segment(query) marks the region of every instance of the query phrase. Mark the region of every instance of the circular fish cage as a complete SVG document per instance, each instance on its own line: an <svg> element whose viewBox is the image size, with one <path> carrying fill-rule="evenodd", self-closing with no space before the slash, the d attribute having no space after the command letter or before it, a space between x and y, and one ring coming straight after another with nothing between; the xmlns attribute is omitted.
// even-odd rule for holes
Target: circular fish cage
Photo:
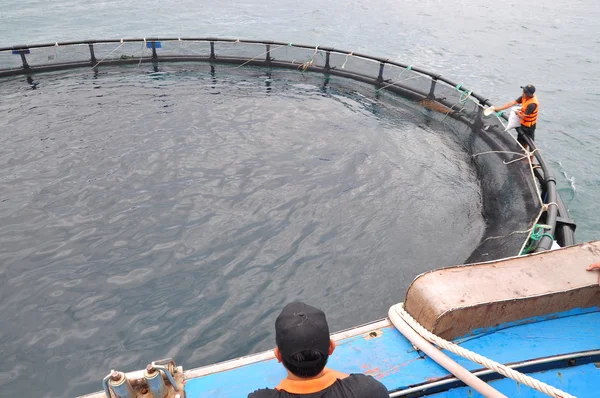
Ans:
<svg viewBox="0 0 600 398"><path fill-rule="evenodd" d="M557 192L555 179L532 141L535 168L513 136L505 131L503 114L483 115L490 101L462 85L412 65L338 49L269 41L205 38L145 38L139 39L93 40L0 48L1 113L3 172L0 176L2 241L0 278L10 282L4 290L2 315L7 325L5 359L18 365L5 392L12 395L38 388L55 395L75 395L93 388L110 361L128 362L171 355L190 365L208 364L267 348L272 308L293 297L309 297L326 307L331 328L339 330L380 317L384 301L397 302L418 268L488 261L574 244L574 225ZM254 91L262 93L244 123L260 122L247 132L256 152L237 160L238 169L225 168L240 151L211 150L224 136L236 145L232 120L241 106L228 106L233 94L251 104ZM446 182L406 196L426 205L399 201L389 192L406 188L393 180L427 179L432 176ZM249 206L230 191L257 192L243 180L258 181L262 191ZM266 178L255 170L275 159L277 171ZM120 105L135 105L137 119L121 118ZM321 144L329 140L360 141L340 149ZM192 107L223 102L209 112L191 112ZM211 224L213 203L225 217ZM408 132L396 127L399 120L413 126ZM315 185L320 201L308 203ZM268 95L270 109L256 109ZM49 363L54 363L52 380L47 376ZM296 211L294 223L287 218L291 208ZM312 102L321 92L326 100ZM279 99L293 96L294 104ZM311 120L295 120L315 113ZM213 202L196 198L211 195ZM407 187L417 191L423 183Z"/></svg>
<svg viewBox="0 0 600 398"><path fill-rule="evenodd" d="M22 45L0 48L0 77L25 75L33 85L32 74L76 68L86 68L96 72L104 66L115 65L151 63L157 73L161 63L184 62L199 62L215 65L255 66L265 68L282 68L294 70L299 73L310 72L322 73L323 85L329 84L329 76L337 76L372 85L378 95L393 93L409 101L417 111L426 112L427 116L447 126L453 137L472 158L480 184L486 232L464 263L470 263L514 256L529 252L549 250L555 241L560 247L574 244L575 223L571 220L556 190L556 181L533 142L528 142L537 162L536 167L521 160L526 159L523 149L510 134L504 132L506 116L495 114L484 116L483 110L491 104L486 98L438 74L416 67L373 56L326 47L269 41L211 38L143 38L138 39L92 40L34 45ZM432 236L430 244L435 245L438 237Z"/></svg>

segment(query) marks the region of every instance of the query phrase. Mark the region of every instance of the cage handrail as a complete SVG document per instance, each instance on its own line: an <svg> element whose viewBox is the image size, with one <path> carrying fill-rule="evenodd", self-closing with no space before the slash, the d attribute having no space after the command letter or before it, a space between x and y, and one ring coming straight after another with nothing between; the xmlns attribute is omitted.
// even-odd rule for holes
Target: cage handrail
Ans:
<svg viewBox="0 0 600 398"><path fill-rule="evenodd" d="M373 56L369 55L326 46L318 46L267 40L243 39L225 38L203 37L199 38L171 37L146 37L139 38L103 39L104 40L89 39L77 41L69 41L28 45L24 44L5 47L0 47L0 52L7 51L66 46L79 45L118 43L130 43L153 42L163 41L166 42L205 42L238 43L286 46L308 49L318 49L324 51L357 57L403 68L409 67L410 65L395 61L382 57ZM428 71L419 67L411 67L412 71L428 76L436 80L441 81L453 87L457 87L458 84L446 78L439 74ZM483 104L489 105L488 100L475 93L470 94L476 98ZM463 90L470 91L463 86Z"/></svg>

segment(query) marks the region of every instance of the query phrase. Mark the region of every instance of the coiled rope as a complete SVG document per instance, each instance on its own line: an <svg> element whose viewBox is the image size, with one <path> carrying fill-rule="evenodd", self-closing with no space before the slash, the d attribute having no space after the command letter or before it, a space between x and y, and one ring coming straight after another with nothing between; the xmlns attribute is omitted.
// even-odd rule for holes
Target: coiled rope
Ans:
<svg viewBox="0 0 600 398"><path fill-rule="evenodd" d="M543 231L553 228L549 225L539 224L535 224L529 237L530 244L522 250L521 255L528 254L532 252L537 246L537 242L544 236L548 237L552 240L554 240L553 235Z"/></svg>
<svg viewBox="0 0 600 398"><path fill-rule="evenodd" d="M576 398L576 397L558 389L532 377L517 371L483 356L448 341L430 332L417 322L404 308L403 302L395 305L390 308L390 312L395 311L401 319L420 335L428 341L436 345L440 348L447 350L455 354L479 364L500 374L552 397L561 398Z"/></svg>

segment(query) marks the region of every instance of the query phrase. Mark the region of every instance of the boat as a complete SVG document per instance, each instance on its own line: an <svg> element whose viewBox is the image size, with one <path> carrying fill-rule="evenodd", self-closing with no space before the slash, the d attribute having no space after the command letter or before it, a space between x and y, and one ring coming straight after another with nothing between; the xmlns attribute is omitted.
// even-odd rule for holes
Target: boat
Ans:
<svg viewBox="0 0 600 398"><path fill-rule="evenodd" d="M507 397L531 397L546 396L540 390L556 397L596 397L600 371L600 288L598 275L585 270L588 265L600 261L600 240L555 250L489 262L436 269L418 276L408 290L405 301L390 308L388 318L332 334L338 345L327 366L348 373L362 373L371 375L387 386L391 397L474 397L492 396L477 391L478 384L463 378L465 372ZM255 389L276 386L287 374L271 350L200 368L185 370L169 359L149 364L146 370L127 373L112 371L104 380L105 390L81 398L128 397L245 397ZM159 395L152 379L161 378L164 395Z"/></svg>
<svg viewBox="0 0 600 398"><path fill-rule="evenodd" d="M75 68L97 69L106 65L153 63L156 72L162 62L203 62L211 65L234 64L322 73L325 85L331 75L373 85L381 96L392 93L410 101L413 106L448 124L469 149L478 170L487 172L482 188L488 224L486 235L463 264L434 270L418 276L407 291L405 301L390 307L387 318L332 334L338 346L328 365L338 371L371 374L388 388L391 397L439 397L490 396L535 397L541 395L591 397L600 378L600 292L597 276L585 267L600 260L600 241L575 245L575 226L556 190L556 180L533 142L529 141L536 163L521 161L530 158L509 134L502 134L506 116L484 111L492 105L486 98L435 73L386 59L332 48L268 41L207 38L145 38L57 43L0 48L0 60L11 59L0 64L0 77L24 75ZM116 397L245 397L255 389L276 386L286 372L274 358L272 350L188 371L171 359L156 360L139 371L112 370L100 379L103 390L85 398ZM66 59L59 56L62 47L73 49ZM507 194L514 196L509 205L500 198Z"/></svg>

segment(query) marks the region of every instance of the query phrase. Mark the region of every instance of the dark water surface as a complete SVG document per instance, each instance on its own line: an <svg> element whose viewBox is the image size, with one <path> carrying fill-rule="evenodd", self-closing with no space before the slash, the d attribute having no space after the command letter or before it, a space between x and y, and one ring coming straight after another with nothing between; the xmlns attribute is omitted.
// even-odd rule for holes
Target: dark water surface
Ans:
<svg viewBox="0 0 600 398"><path fill-rule="evenodd" d="M188 368L272 347L272 320L285 301L311 297L327 312L334 330L382 317L390 304L401 300L407 283L420 271L460 261L480 235L481 220L463 215L479 213L478 187L464 156L436 125L425 127L420 116L370 100L368 88L343 87L323 91L321 79L289 77L283 72L269 77L259 70L246 75L218 69L215 82L209 71L186 72L173 66L167 75L151 75L144 69L103 69L98 78L75 71L44 78L34 91L21 78L0 81L0 396L71 396L100 389L100 379L110 368L135 369L158 357L172 356ZM0 15L0 45L97 38L165 35L244 37L326 45L383 56L439 72L500 103L515 98L524 82L537 85L541 106L537 141L557 175L561 196L578 224L577 240L600 239L600 213L596 202L600 194L600 117L596 109L600 94L600 8L595 0L547 1L535 5L535 12L523 12L523 2L422 1L418 2L289 0L256 2L156 1L4 1ZM430 245L430 237L444 235L443 246ZM449 223L465 235L451 234Z"/></svg>
<svg viewBox="0 0 600 398"><path fill-rule="evenodd" d="M319 304L328 313L333 331L383 317L388 306L400 300L413 276L436 265L463 263L477 244L484 231L478 182L467 153L453 142L446 129L409 110L373 98L373 88L335 78L323 87L323 76L295 72L219 67L212 73L207 66L165 65L161 73L150 73L148 64L141 67L104 68L99 75L78 71L36 76L39 87L32 91L23 77L2 83L0 163L0 231L2 354L11 366L0 378L4 392L61 395L65 381L68 396L98 388L98 376L109 368L134 369L158 357L171 356L187 366L206 364L271 347L273 314L290 300L301 299Z"/></svg>

